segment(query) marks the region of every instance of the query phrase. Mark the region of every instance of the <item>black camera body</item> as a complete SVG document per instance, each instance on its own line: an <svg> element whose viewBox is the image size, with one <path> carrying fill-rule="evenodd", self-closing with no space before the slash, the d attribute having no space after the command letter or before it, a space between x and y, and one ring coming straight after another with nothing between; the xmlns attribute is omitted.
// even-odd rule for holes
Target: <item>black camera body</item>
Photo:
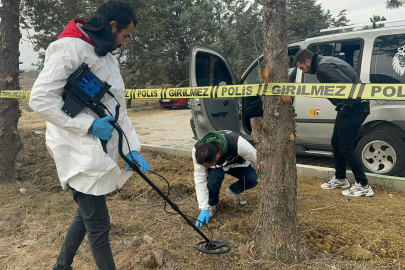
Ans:
<svg viewBox="0 0 405 270"><path fill-rule="evenodd" d="M111 86L107 83L102 81L96 76L91 72L89 67L86 63L82 63L78 69L72 74L68 78L67 84L64 87L65 91L62 96L62 97L65 102L62 108L63 111L71 117L73 118L82 111L84 107L95 107L99 104L101 99L110 88Z"/></svg>

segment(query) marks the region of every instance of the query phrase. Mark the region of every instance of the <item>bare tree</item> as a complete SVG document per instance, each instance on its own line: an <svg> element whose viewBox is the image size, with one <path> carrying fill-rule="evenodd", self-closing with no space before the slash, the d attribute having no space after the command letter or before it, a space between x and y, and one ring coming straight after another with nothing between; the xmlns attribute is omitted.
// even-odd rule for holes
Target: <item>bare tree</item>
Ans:
<svg viewBox="0 0 405 270"><path fill-rule="evenodd" d="M284 263L298 262L300 258L300 251L297 214L297 177L295 151L295 113L289 97L285 96L274 96L272 97L263 97L263 117L251 119L253 136L258 152L258 172L260 184L259 199L259 215L256 232L255 245L260 256L271 260L279 260ZM261 81L265 83L274 82L287 82L288 78L286 13L286 0L261 0L264 7L263 27L264 47L264 65L261 69Z"/></svg>
<svg viewBox="0 0 405 270"><path fill-rule="evenodd" d="M0 90L13 90L20 89L19 84L19 43L21 35L19 27L19 10L20 0L1 0L0 15L0 34L1 38L0 57ZM16 99L8 99L4 98L0 100L0 147L1 151L0 160L0 182L11 182L15 180L15 163L17 155L22 148L22 143L17 129L18 121L20 116L19 103Z"/></svg>

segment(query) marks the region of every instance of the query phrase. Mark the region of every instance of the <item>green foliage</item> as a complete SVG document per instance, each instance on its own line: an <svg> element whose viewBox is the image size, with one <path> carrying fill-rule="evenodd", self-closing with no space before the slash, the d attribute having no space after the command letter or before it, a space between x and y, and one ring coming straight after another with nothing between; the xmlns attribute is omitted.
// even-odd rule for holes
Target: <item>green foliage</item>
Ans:
<svg viewBox="0 0 405 270"><path fill-rule="evenodd" d="M386 21L386 18L383 16L377 15L373 15L373 17L369 18L370 20L370 22L375 23L381 21ZM380 24L376 25L376 28L381 28L385 26L384 24Z"/></svg>
<svg viewBox="0 0 405 270"><path fill-rule="evenodd" d="M126 47L114 52L119 60L126 87L131 88L142 88L149 85L173 85L188 78L189 66L188 57L193 46L199 44L217 49L225 54L233 65L235 72L240 75L247 65L263 53L262 20L262 7L258 3L246 0L127 0L134 8L139 21ZM27 0L22 2L21 10L23 27L35 30L32 39L35 51L40 52L39 64L43 63L44 51L52 41L56 40L68 22L74 18L80 18L86 20L94 14L97 8L105 0L83 0L78 2L73 0ZM290 41L302 38L315 30L344 24L348 22L344 9L335 19L328 10L323 10L321 5L314 0L288 0L288 36Z"/></svg>
<svg viewBox="0 0 405 270"><path fill-rule="evenodd" d="M330 10L324 10L321 5L322 4L317 4L316 0L287 0L287 10L288 36L288 40L291 41L297 40L305 37L317 30L324 29L331 27L340 27L349 25L350 20L347 17L347 10L345 9L339 12L339 13L335 18L330 12Z"/></svg>
<svg viewBox="0 0 405 270"><path fill-rule="evenodd" d="M148 85L174 84L188 78L188 59L192 45L198 43L209 44L215 39L216 25L212 18L214 7L214 1L209 0L205 1L201 0L197 1L186 0L182 1L170 0L168 1L145 1L145 6L137 11L140 23L134 30L134 38L127 47L126 51L133 56L127 58L124 64L127 71L124 73L128 83L132 86L142 87Z"/></svg>
<svg viewBox="0 0 405 270"><path fill-rule="evenodd" d="M98 3L103 2L100 0L84 0L80 1L70 0L26 0L21 2L21 23L23 28L33 29L35 32L31 38L34 45L34 50L39 52L40 60L39 65L43 64L44 51L50 43L56 40L68 22L74 18L82 18L86 19L89 18L89 14L93 14Z"/></svg>
<svg viewBox="0 0 405 270"><path fill-rule="evenodd" d="M385 26L386 25L382 24L374 25L374 23L381 21L386 21L386 18L383 16L377 15L373 15L373 16L369 18L371 23L373 23L373 26L366 26L361 29L364 30L376 28L381 28Z"/></svg>
<svg viewBox="0 0 405 270"><path fill-rule="evenodd" d="M335 27L339 27L348 26L350 21L347 17L347 9L345 9L340 11L337 17L331 19L331 26Z"/></svg>
<svg viewBox="0 0 405 270"><path fill-rule="evenodd" d="M293 41L305 37L316 30L327 28L331 25L331 21L332 17L329 10L323 10L321 4L317 4L315 0L287 0L287 13L288 35L288 40Z"/></svg>
<svg viewBox="0 0 405 270"><path fill-rule="evenodd" d="M386 3L386 8L389 9L397 9L405 5L405 1L403 0L387 0Z"/></svg>
<svg viewBox="0 0 405 270"><path fill-rule="evenodd" d="M225 54L233 65L234 70L238 74L244 71L245 67L263 53L262 17L262 10L258 8L257 4L250 5L250 1L243 0L235 1L228 1L218 1L222 4L217 6L218 26L219 24L218 38L210 46L220 51Z"/></svg>

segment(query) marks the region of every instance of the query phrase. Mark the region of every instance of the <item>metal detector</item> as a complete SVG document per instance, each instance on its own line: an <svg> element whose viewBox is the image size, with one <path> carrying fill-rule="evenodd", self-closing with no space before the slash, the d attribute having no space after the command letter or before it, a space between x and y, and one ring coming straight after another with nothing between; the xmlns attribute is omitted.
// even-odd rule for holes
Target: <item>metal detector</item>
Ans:
<svg viewBox="0 0 405 270"><path fill-rule="evenodd" d="M100 101L106 92L111 96L115 98L113 94L109 91L110 85L99 80L90 70L87 64L83 63L68 79L63 96L65 103L62 109L63 111L73 118L85 107L89 108L101 118L107 116L105 112L106 106ZM123 132L119 125L114 121L109 122L119 134L119 154L124 161L128 163L133 170L139 175L177 212L204 240L196 244L195 248L201 252L209 254L221 254L229 252L231 248L229 244L223 242L211 240L203 234L203 232L193 224L187 216L181 211L177 205L173 202L140 170L136 163L129 160L122 151L123 137ZM107 142L102 140L101 141L104 150L107 154L106 146ZM119 105L117 102L116 115L116 120L118 117Z"/></svg>

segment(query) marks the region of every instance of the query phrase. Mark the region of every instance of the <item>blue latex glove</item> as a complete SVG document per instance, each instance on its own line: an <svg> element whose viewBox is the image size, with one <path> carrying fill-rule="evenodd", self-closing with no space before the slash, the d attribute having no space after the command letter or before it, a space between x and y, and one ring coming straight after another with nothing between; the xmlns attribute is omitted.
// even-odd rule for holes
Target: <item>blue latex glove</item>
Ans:
<svg viewBox="0 0 405 270"><path fill-rule="evenodd" d="M204 222L207 224L209 223L209 211L208 209L206 210L201 210L201 212L199 216L198 215L198 220L196 222L195 226L199 227L203 226Z"/></svg>
<svg viewBox="0 0 405 270"><path fill-rule="evenodd" d="M136 151L131 151L133 152L128 153L126 157L130 160L139 164L141 172L145 173L146 172L150 169L150 167L147 161ZM125 170L128 171L130 167L131 166L127 163ZM131 156L132 153L132 158Z"/></svg>
<svg viewBox="0 0 405 270"><path fill-rule="evenodd" d="M115 121L115 118L112 116L105 116L105 117L94 120L92 127L91 134L103 140L109 141L111 139L114 128L109 122L110 121Z"/></svg>

